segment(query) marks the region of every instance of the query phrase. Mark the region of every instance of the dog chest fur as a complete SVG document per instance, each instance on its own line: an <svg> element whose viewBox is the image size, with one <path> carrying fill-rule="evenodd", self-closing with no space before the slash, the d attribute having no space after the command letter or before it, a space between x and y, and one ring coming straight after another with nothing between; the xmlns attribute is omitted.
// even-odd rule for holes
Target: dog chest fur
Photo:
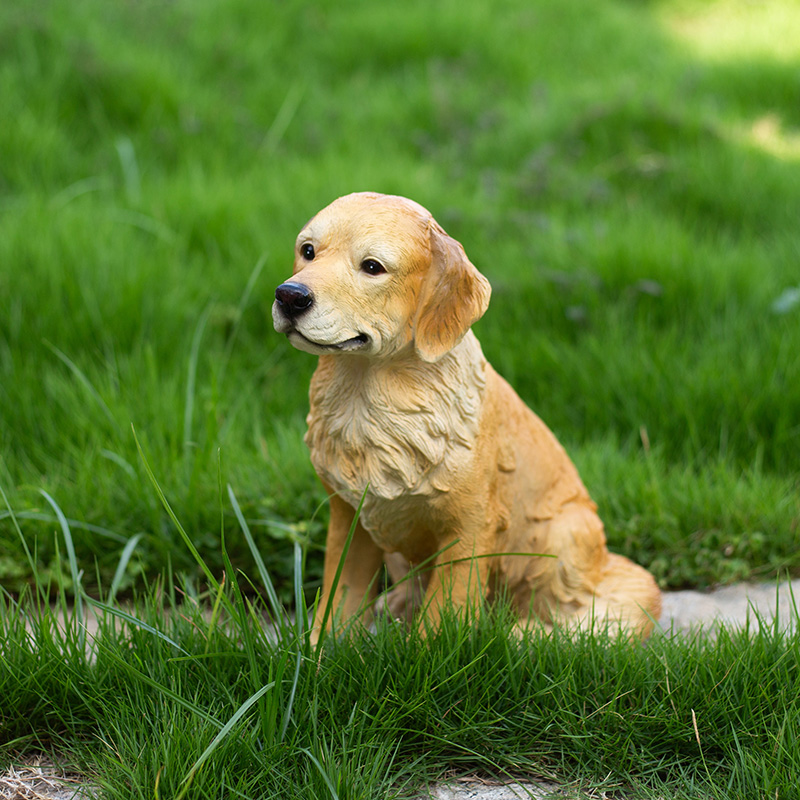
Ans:
<svg viewBox="0 0 800 800"><path fill-rule="evenodd" d="M360 522L378 540L393 539L389 528L405 523L431 501L459 483L458 475L469 466L479 428L485 389L487 364L476 338L471 332L451 351L436 363L425 363L410 355L377 362L355 357L322 357L311 383L308 428L305 440L310 450L312 463L323 481L356 508L367 489Z"/></svg>

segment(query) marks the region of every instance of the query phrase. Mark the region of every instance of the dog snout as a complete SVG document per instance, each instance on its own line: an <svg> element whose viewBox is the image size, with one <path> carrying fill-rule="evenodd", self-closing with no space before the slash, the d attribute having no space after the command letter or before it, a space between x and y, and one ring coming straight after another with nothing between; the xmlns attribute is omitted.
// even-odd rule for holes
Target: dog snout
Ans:
<svg viewBox="0 0 800 800"><path fill-rule="evenodd" d="M312 292L307 286L297 283L287 282L276 288L275 297L279 307L286 317L290 318L294 318L300 315L306 311L312 306L314 299Z"/></svg>

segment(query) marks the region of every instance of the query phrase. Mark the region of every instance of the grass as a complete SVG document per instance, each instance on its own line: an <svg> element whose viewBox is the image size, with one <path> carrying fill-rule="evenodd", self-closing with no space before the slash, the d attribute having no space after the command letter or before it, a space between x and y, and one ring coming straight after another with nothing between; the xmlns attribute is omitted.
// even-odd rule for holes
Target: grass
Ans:
<svg viewBox="0 0 800 800"><path fill-rule="evenodd" d="M754 618L747 630L719 632L715 638L658 633L644 646L608 639L603 630L529 635L520 640L510 633L512 613L499 607L468 624L447 614L439 631L423 640L398 625L380 623L373 634L357 627L311 645L307 633L300 546L295 547L294 592L299 613L292 619L283 609L244 520L239 521L258 564L262 592L245 596L226 551L224 526L219 545L228 569L218 582L196 551L192 555L209 578L209 592L200 596L171 582L156 583L126 606L84 595L68 523L62 531L78 596L101 612L97 634L86 638L82 604L68 605L66 588L40 585L17 600L0 593L0 769L26 753L49 750L100 788L105 798L413 798L431 781L477 772L502 778L539 776L557 780L577 791L620 791L627 797L722 798L789 798L795 795L800 756L800 632ZM63 619L59 623L46 600L56 587ZM237 498L228 490L230 509L240 517Z"/></svg>
<svg viewBox="0 0 800 800"><path fill-rule="evenodd" d="M651 568L664 588L799 574L800 301L796 210L800 205L799 9L789 0L753 5L742 0L564 0L380 4L234 0L120 3L51 1L0 7L0 473L1 705L2 752L55 745L103 777L109 796L178 796L192 765L225 732L192 779L190 796L329 796L383 796L450 769L542 773L668 788L677 796L790 797L797 759L797 638L769 630L724 634L712 644L659 638L646 648L623 648L588 637L508 643L502 614L467 630L453 625L424 646L390 629L329 644L323 660L291 629L277 645L257 632L265 581L244 599L219 575L259 574L258 552L282 603L310 602L318 582L326 511L302 441L312 360L273 333L269 310L274 286L288 274L294 234L311 215L337 195L362 188L404 194L427 205L493 283L492 306L476 327L488 358L564 441L598 503L613 547ZM139 626L106 621L90 661L82 650L79 608L65 633L35 610L47 590L62 603L81 590L110 602L138 597ZM172 509L153 492L137 440ZM212 624L200 612L207 602L220 611ZM33 617L33 639L23 632L24 616ZM219 490L230 482L236 505Z"/></svg>
<svg viewBox="0 0 800 800"><path fill-rule="evenodd" d="M293 351L270 328L272 288L287 274L295 230L335 195L366 188L402 193L427 204L493 282L493 304L477 328L489 358L566 443L600 505L612 545L651 566L663 587L697 585L797 571L800 382L796 214L800 202L796 46L766 47L770 31L798 25L795 6L776 0L755 24L751 7L741 2L554 2L382 7L351 0L333 6L288 2L276 7L239 0L139 4L53 3L10 6L0 13L0 77L8 121L0 132L0 297L0 481L44 576L55 570L55 518L40 489L56 499L73 528L77 553L109 581L125 545L138 537L121 583L124 591L171 563L176 572L195 570L163 510L148 491L130 427L134 426L195 545L221 570L215 543L219 457L284 597L291 596L291 542L313 545L306 574L312 587L319 575L323 496L301 442L312 358ZM6 509L0 508L0 582L15 592L34 580ZM236 566L253 567L243 541L229 542Z"/></svg>

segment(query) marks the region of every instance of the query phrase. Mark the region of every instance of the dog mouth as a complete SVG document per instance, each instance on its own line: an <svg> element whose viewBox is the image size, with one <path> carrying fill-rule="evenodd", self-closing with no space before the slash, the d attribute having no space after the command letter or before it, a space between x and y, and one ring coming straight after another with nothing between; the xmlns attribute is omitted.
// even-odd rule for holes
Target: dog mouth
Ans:
<svg viewBox="0 0 800 800"><path fill-rule="evenodd" d="M292 336L296 336L305 343L319 349L324 350L342 352L354 351L362 349L368 345L370 340L368 334L360 333L355 336L338 343L329 344L317 342L307 337L295 328L285 334L291 340Z"/></svg>

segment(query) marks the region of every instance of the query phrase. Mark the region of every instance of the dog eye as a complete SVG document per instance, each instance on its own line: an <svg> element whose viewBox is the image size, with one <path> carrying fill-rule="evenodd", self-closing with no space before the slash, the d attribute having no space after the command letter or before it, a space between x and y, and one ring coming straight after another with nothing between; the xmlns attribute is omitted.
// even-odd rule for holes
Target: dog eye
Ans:
<svg viewBox="0 0 800 800"><path fill-rule="evenodd" d="M301 246L300 251L304 259L309 261L314 259L315 255L315 251L313 245L306 243Z"/></svg>
<svg viewBox="0 0 800 800"><path fill-rule="evenodd" d="M366 259L360 264L362 271L363 271L370 275L378 275L386 272L385 267L377 261L373 259Z"/></svg>

